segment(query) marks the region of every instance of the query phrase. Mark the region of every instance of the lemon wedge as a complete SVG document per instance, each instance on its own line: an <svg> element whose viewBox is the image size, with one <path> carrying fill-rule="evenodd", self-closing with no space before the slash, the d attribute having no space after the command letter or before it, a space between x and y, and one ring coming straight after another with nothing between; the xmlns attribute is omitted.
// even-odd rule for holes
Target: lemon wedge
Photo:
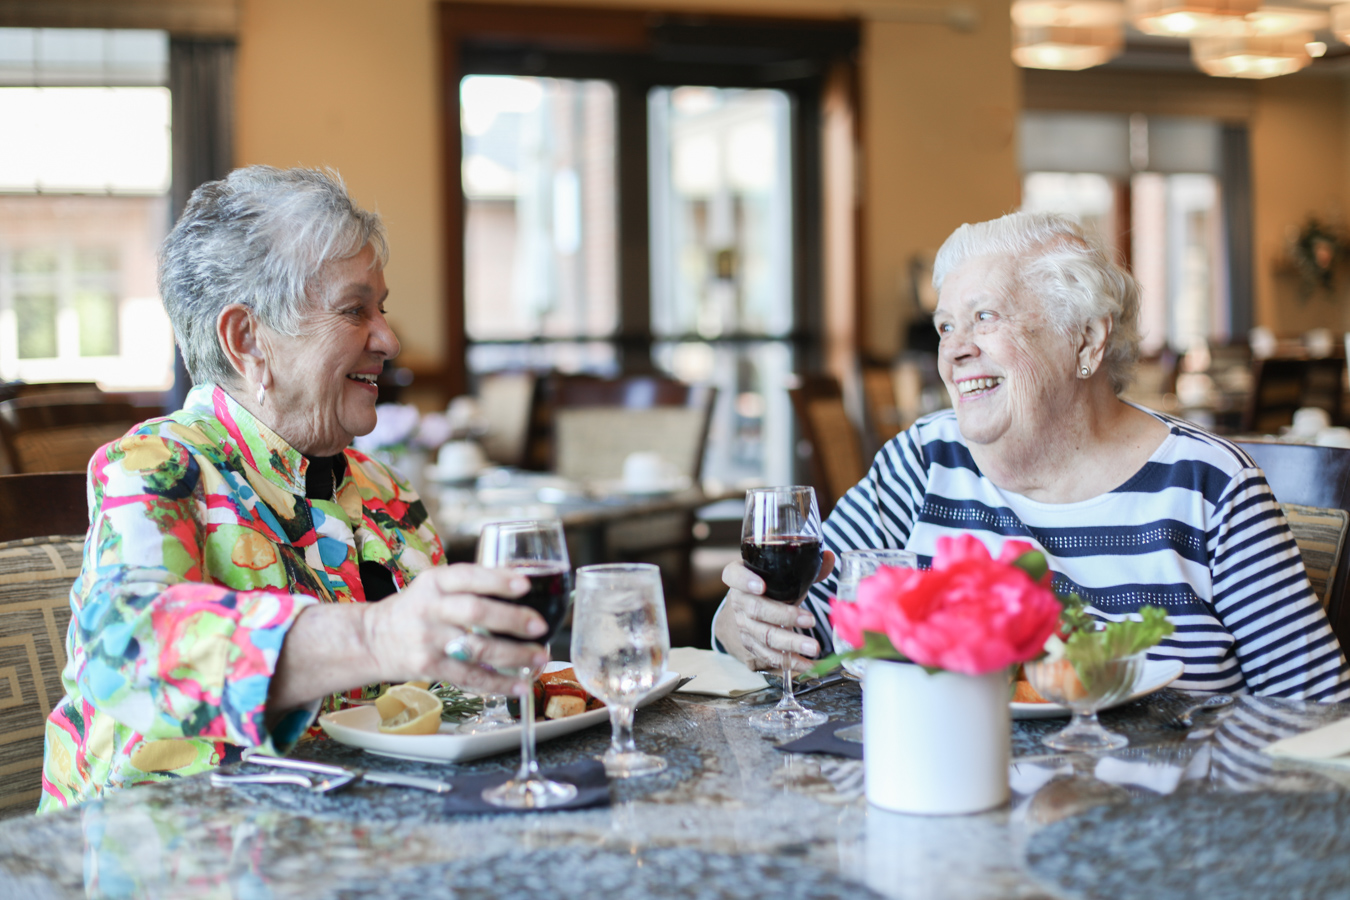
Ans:
<svg viewBox="0 0 1350 900"><path fill-rule="evenodd" d="M393 686L374 703L381 718L379 728L382 733L405 735L421 735L437 733L441 720L442 703L439 698L426 689L410 683Z"/></svg>

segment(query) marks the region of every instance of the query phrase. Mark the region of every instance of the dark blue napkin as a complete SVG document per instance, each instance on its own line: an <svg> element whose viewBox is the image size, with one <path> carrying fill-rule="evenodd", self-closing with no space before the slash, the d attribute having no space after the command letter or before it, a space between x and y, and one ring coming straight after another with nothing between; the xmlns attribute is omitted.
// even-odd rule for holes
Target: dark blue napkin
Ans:
<svg viewBox="0 0 1350 900"><path fill-rule="evenodd" d="M582 809L610 805L609 779L601 762L594 759L587 759L570 765L542 769L543 777L576 785L577 796L566 804L541 810L515 809L495 806L482 799L482 792L505 782L514 776L514 771L457 776L448 779L454 786L454 790L445 797L443 811L448 815L552 811Z"/></svg>
<svg viewBox="0 0 1350 900"><path fill-rule="evenodd" d="M802 738L776 746L776 749L788 752L803 753L816 753L839 756L859 760L863 759L863 745L859 742L845 741L835 737L835 732L846 727L859 724L859 720L851 721L830 721L820 726Z"/></svg>

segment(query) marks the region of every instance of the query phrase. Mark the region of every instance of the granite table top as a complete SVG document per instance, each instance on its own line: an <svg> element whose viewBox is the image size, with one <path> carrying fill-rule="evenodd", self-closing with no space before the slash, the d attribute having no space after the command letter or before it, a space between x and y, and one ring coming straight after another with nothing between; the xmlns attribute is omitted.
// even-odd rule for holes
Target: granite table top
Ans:
<svg viewBox="0 0 1350 900"><path fill-rule="evenodd" d="M671 766L661 775L611 783L611 805L579 811L447 816L442 797L402 788L360 785L322 796L287 786L212 788L205 777L127 790L62 814L0 822L0 898L135 897L307 898L558 897L993 898L1350 897L1350 776L1272 761L1258 752L1268 742L1350 715L1350 707L1246 698L1181 732L1165 729L1155 713L1185 701L1182 694L1167 690L1101 716L1106 726L1130 735L1130 747L1102 755L1058 755L1046 750L1039 737L1064 725L1064 719L1013 722L1012 803L989 813L949 818L908 817L869 807L864 800L860 761L781 752L745 722L763 695L736 701L674 695L638 713L639 746L666 756ZM382 758L326 740L302 745L296 755L354 765L445 776L514 768L510 754L452 767ZM539 746L544 765L564 765L603 751L609 729L598 726ZM859 687L846 683L802 698L838 720L859 717Z"/></svg>

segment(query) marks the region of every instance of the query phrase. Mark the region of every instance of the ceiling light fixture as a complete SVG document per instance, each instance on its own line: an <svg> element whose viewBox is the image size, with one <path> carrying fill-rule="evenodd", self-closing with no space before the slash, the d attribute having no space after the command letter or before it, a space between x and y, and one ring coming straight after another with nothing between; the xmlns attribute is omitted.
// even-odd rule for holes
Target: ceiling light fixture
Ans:
<svg viewBox="0 0 1350 900"><path fill-rule="evenodd" d="M1129 17L1134 26L1147 34L1176 37L1191 37L1223 31L1241 23L1246 16L1257 11L1261 0L1129 0Z"/></svg>
<svg viewBox="0 0 1350 900"><path fill-rule="evenodd" d="M1215 76L1260 79L1289 74L1300 70L1312 62L1306 46L1314 40L1311 32L1305 32L1286 35L1224 34L1196 37L1191 42L1193 60L1202 71Z"/></svg>
<svg viewBox="0 0 1350 900"><path fill-rule="evenodd" d="M1015 0L1011 8L1014 36L1012 55L1014 62L1025 68L1080 70L1107 62L1121 51L1124 42L1123 5L1117 0Z"/></svg>

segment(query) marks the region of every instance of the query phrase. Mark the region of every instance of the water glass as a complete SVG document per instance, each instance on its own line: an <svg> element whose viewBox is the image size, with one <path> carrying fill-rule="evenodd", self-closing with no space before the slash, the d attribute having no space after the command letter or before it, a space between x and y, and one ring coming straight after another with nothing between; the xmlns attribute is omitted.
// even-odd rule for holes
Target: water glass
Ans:
<svg viewBox="0 0 1350 900"><path fill-rule="evenodd" d="M608 776L622 778L653 774L666 769L666 760L637 750L633 735L635 704L662 679L669 650L669 639L659 567L647 564L611 564L582 567L578 570L570 658L579 681L589 692L606 703L610 713L612 733L611 746L602 758Z"/></svg>
<svg viewBox="0 0 1350 900"><path fill-rule="evenodd" d="M845 551L841 554L836 596L839 601L852 602L856 600L858 583L877 572L881 567L917 568L917 557L914 552L900 549L856 549ZM859 724L840 729L835 732L835 737L842 740L862 742L862 728ZM862 678L867 660L850 660L843 663L843 667L851 674ZM833 638L836 651L842 652L853 648L849 643L836 633Z"/></svg>

